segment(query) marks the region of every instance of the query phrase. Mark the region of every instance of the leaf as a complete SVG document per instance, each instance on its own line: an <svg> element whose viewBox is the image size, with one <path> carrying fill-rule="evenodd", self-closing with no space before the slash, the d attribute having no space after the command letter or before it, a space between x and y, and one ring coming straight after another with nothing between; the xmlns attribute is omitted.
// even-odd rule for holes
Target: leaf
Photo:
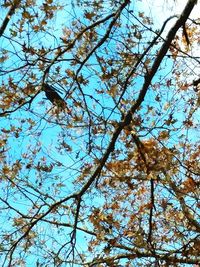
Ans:
<svg viewBox="0 0 200 267"><path fill-rule="evenodd" d="M182 186L184 190L185 193L188 193L194 191L197 185L196 184L196 183L192 177L187 178L183 183Z"/></svg>
<svg viewBox="0 0 200 267"><path fill-rule="evenodd" d="M190 85L186 83L184 83L180 85L180 89L184 91L186 91L189 87Z"/></svg>
<svg viewBox="0 0 200 267"><path fill-rule="evenodd" d="M24 11L22 14L23 18L30 19L31 17L30 13L28 11Z"/></svg>
<svg viewBox="0 0 200 267"><path fill-rule="evenodd" d="M87 12L86 11L85 16L88 20L90 20L97 14L94 12Z"/></svg>
<svg viewBox="0 0 200 267"><path fill-rule="evenodd" d="M160 132L158 137L160 141L161 140L168 140L169 138L169 131L164 131Z"/></svg>
<svg viewBox="0 0 200 267"><path fill-rule="evenodd" d="M8 55L3 55L5 56L1 56L0 59L0 63L2 63L6 61L8 59Z"/></svg>
<svg viewBox="0 0 200 267"><path fill-rule="evenodd" d="M138 12L139 17L143 18L144 16L144 12Z"/></svg>
<svg viewBox="0 0 200 267"><path fill-rule="evenodd" d="M39 31L41 27L38 25L34 25L33 28L34 31L37 32Z"/></svg>
<svg viewBox="0 0 200 267"><path fill-rule="evenodd" d="M117 95L117 91L118 87L117 85L112 85L114 86L111 86L108 92L112 97L115 97Z"/></svg>
<svg viewBox="0 0 200 267"><path fill-rule="evenodd" d="M10 166L5 165L7 166L3 166L2 171L4 175L9 175L11 171L9 167Z"/></svg>

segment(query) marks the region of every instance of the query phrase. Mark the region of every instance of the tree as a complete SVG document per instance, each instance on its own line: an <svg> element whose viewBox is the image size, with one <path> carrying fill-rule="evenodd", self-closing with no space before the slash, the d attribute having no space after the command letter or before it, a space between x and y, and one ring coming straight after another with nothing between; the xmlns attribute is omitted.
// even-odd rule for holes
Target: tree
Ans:
<svg viewBox="0 0 200 267"><path fill-rule="evenodd" d="M157 8L139 1L94 0L52 1L13 0L4 2L2 12L4 18L0 28L1 52L1 88L0 108L1 120L1 192L0 196L1 228L1 266L177 266L198 266L200 259L199 187L200 183L199 109L200 100L199 79L199 27L200 19L192 15L199 3L194 0L188 0L180 13L156 20ZM57 103L44 92L47 84L61 92L62 96L56 93L57 98L64 104L64 109L59 109ZM166 14L172 13L176 6L176 1L162 1Z"/></svg>

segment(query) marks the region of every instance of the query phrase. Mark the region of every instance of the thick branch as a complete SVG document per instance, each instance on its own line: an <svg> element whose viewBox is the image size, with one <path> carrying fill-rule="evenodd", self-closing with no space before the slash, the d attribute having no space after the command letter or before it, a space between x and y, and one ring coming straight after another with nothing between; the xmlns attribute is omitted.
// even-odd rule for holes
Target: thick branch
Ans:
<svg viewBox="0 0 200 267"><path fill-rule="evenodd" d="M182 210L189 223L196 228L196 229L200 234L200 223L194 219L194 217L191 213L185 202L183 195L180 191L176 185L173 181L168 181L170 186L173 190L175 194L179 201L182 208Z"/></svg>
<svg viewBox="0 0 200 267"><path fill-rule="evenodd" d="M96 266L101 263L109 263L107 264L113 263L118 260L122 259L126 259L133 260L136 258L147 258L151 259L153 258L152 254L148 253L149 252L145 253L135 252L137 253L127 253L119 254L116 256L111 256L97 259L89 263L84 264L89 267ZM171 256L170 257L166 256L157 256L157 260L158 259L161 261L167 262L169 264L179 263L180 264L188 264L192 265L200 263L198 259L189 259L187 258L183 259L183 258L181 259Z"/></svg>
<svg viewBox="0 0 200 267"><path fill-rule="evenodd" d="M14 2L7 14L0 28L0 37L2 36L12 16L15 12L16 9L19 5L21 1L19 0L14 0L16 1L12 1Z"/></svg>
<svg viewBox="0 0 200 267"><path fill-rule="evenodd" d="M150 70L146 75L144 84L137 99L135 103L127 113L123 121L120 122L116 128L111 139L110 143L107 148L96 169L86 184L85 184L80 192L80 195L83 195L88 189L98 176L100 173L112 151L114 150L115 144L120 134L124 128L124 127L129 125L132 119L132 116L140 106L144 100L145 97L152 80L154 77L157 71L173 40L178 30L186 21L191 12L195 5L196 1L189 0L179 19L178 18L175 24L170 30L166 38L165 42L162 46Z"/></svg>

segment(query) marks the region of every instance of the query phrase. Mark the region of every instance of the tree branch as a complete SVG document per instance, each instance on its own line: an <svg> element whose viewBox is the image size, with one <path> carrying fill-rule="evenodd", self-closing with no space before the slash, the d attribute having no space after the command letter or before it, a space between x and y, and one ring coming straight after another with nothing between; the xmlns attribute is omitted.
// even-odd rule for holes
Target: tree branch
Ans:
<svg viewBox="0 0 200 267"><path fill-rule="evenodd" d="M15 12L16 9L19 5L21 1L22 0L16 0L12 1L14 2L7 14L0 28L0 37L2 36L12 16Z"/></svg>

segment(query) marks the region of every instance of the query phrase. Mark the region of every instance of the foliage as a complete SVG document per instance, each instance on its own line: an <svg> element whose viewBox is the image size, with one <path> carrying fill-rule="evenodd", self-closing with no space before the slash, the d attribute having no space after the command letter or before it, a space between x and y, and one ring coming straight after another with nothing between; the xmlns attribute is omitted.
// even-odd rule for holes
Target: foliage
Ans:
<svg viewBox="0 0 200 267"><path fill-rule="evenodd" d="M200 60L198 56L200 19L190 19L190 14L196 7L196 0L188 0L181 14L169 17L164 21L159 23L142 1L88 0L57 1L53 0L12 0L2 3L2 18L0 30L1 51L0 62L1 87L0 85L1 145L1 192L0 196L1 228L1 243L0 248L1 266L188 266L198 266L200 250L199 194L200 176L199 113L200 95L199 64ZM56 89L53 98L46 99L44 89L47 84ZM169 5L175 6L175 1L166 1L166 11Z"/></svg>

